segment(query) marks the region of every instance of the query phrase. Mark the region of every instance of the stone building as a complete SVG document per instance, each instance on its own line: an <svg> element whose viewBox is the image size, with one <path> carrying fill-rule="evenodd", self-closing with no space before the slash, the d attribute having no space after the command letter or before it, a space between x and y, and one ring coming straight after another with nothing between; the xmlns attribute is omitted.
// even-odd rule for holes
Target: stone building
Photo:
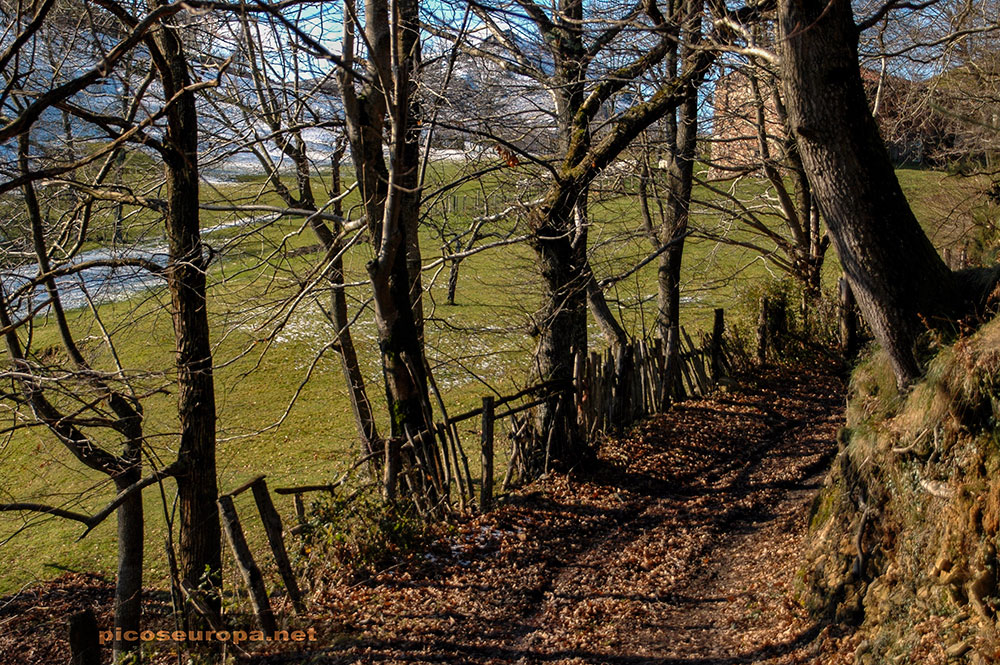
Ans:
<svg viewBox="0 0 1000 665"><path fill-rule="evenodd" d="M761 139L759 128L762 120L766 135L767 150L772 159L782 160L786 135L782 103L777 81L767 74L759 77L755 91L753 82L744 69L732 69L716 82L713 98L710 137L710 159L714 172L719 175L758 171L761 161ZM922 87L905 79L864 67L861 72L870 103L892 159L897 163L922 163L927 159L929 147L939 141L938 133L923 115L910 112Z"/></svg>

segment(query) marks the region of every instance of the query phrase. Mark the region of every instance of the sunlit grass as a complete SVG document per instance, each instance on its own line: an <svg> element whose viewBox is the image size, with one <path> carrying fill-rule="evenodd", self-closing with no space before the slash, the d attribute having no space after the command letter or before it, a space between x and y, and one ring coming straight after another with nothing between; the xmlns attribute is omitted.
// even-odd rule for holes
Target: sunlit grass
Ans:
<svg viewBox="0 0 1000 665"><path fill-rule="evenodd" d="M212 265L210 301L219 420L219 482L222 492L264 472L271 487L324 481L337 477L356 455L357 439L337 354L326 348L334 333L320 306L330 301L320 279L315 295L302 298L291 311L287 305L313 277L323 252L307 251L316 241L299 219L288 217L259 226L234 226L207 236L207 241L222 257ZM456 306L446 305L447 269L424 271L427 354L451 413L475 407L491 391L507 392L532 382L530 358L537 340L530 336L531 318L540 303L534 256L529 246L513 245L471 256L462 262ZM146 373L143 386L164 388L144 399L146 433L153 451L168 462L176 451L176 397L171 386L173 335L166 292L161 288L124 302L101 305L97 310L111 334L124 367ZM81 495L80 510L95 510L112 496L110 483L82 469L44 429L23 430L0 445L2 499L33 500L59 504ZM0 594L69 569L113 572L115 561L113 518L79 543L80 525L46 518L2 545L0 557L9 563L0 579ZM708 328L714 307L726 307L730 317L746 316L748 304L738 305L741 288L780 277L751 251L692 237L685 246L683 323L690 332ZM591 211L590 245L596 248L592 264L599 279L621 274L654 250L643 234L634 197L596 190ZM463 229L474 216L500 211L518 191L510 173L493 173L449 191L431 206L420 240L426 263L441 255L441 239L434 229L448 213L447 230ZM656 261L608 289L609 302L633 335L650 335L655 322ZM382 430L386 430L383 388L367 288L350 290L352 314L359 314L352 331ZM162 585L166 574L164 513L173 510L171 484L165 483L166 506L156 486L144 493L147 516L147 584ZM932 228L939 213L933 204L955 182L935 172L904 171L900 176L924 225ZM202 186L202 197L239 203L281 204L259 178L245 177L239 182ZM110 368L112 359L89 310L73 311L70 321L96 366ZM360 242L345 255L346 282L363 282L372 247ZM155 240L158 221L152 213L129 211L137 232L128 239ZM52 325L43 321L34 331L36 349L58 344ZM440 162L431 170L431 183L451 181L462 166ZM213 211L202 215L203 228L227 222L238 213ZM17 516L0 515L0 541L20 528ZM832 249L824 276L831 287L838 270ZM512 218L495 223L497 233L521 232ZM462 430L470 446L477 441L475 420L465 423ZM322 206L328 180L321 172L314 185ZM255 548L263 543L253 520L247 520ZM956 215L947 238L961 237L961 221ZM357 195L352 193L343 206L356 216ZM605 343L592 326L591 343L599 349ZM289 516L292 508L279 498L278 510ZM702 213L693 223L711 223L711 215Z"/></svg>

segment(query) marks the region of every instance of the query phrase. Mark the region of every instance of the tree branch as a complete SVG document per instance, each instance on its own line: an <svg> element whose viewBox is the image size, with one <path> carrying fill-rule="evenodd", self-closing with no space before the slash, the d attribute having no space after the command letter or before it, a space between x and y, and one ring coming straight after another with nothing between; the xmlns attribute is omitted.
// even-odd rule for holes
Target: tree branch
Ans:
<svg viewBox="0 0 1000 665"><path fill-rule="evenodd" d="M86 525L89 524L90 516L56 507L40 504L24 502L15 502L17 503L0 504L0 512L4 511L23 512L37 512L51 515L80 522Z"/></svg>

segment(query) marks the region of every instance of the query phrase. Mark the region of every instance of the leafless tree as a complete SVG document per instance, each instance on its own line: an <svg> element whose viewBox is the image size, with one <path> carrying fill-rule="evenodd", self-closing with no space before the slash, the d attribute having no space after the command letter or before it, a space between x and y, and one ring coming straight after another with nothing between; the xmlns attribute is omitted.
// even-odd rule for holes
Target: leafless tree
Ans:
<svg viewBox="0 0 1000 665"><path fill-rule="evenodd" d="M341 105L334 72L322 60L297 49L287 49L298 37L272 16L241 16L238 24L225 27L226 38L239 55L239 66L231 69L225 78L227 85L211 93L215 121L227 128L225 153L252 153L266 177L268 184L292 213L304 217L323 249L323 273L332 298L326 311L335 330L336 343L361 443L361 455L367 456L383 447L352 335L344 277L345 234L358 224L345 224L340 170L346 149ZM330 146L330 201L320 209L312 180L319 173L315 151L310 149L306 133L319 131L328 137L337 132L336 146ZM293 188L282 181L282 166L288 162L295 179ZM312 16L311 21L328 20L325 16ZM236 138L249 133L246 139Z"/></svg>
<svg viewBox="0 0 1000 665"><path fill-rule="evenodd" d="M700 231L710 238L749 249L779 271L794 279L802 287L804 315L819 297L822 268L829 241L822 228L819 213L812 196L808 179L800 158L795 135L789 129L787 111L773 63L752 55L747 61L735 61L716 82L713 107L712 136L708 141L712 174L701 183L710 191L709 199L700 203L719 222ZM754 27L757 35L771 35L772 24L763 22ZM773 36L757 39L758 43L774 44Z"/></svg>
<svg viewBox="0 0 1000 665"><path fill-rule="evenodd" d="M41 66L44 35L59 31L73 15L53 13L53 3L41 3L11 17L12 41L0 57L7 85L0 99L5 113L0 131L0 144L19 155L19 171L0 182L0 193L22 190L36 261L29 285L43 285L49 298L41 305L23 311L15 307L8 292L2 312L12 379L20 386L38 424L44 424L81 462L111 475L120 493L101 512L79 519L91 529L117 509L121 537L117 621L134 625L138 618L142 549L141 489L172 475L177 483L180 520L179 555L181 584L195 590L207 576L216 591L221 581L221 546L216 502L214 385L206 296L207 254L203 251L199 221L198 129L195 94L199 88L216 85L213 79L194 80L179 31L193 24L189 5L164 3L137 8L103 0L91 8L76 7L80 26L90 20L90 29L60 36L62 40L81 42L69 54L74 61L58 70ZM163 278L169 290L174 339L178 429L176 460L140 479L143 438L141 405L119 368L109 373L93 368L63 316L55 278L98 266L113 267L123 264L150 271ZM165 266L143 257L79 261L80 250L90 241L95 212L108 202L144 208L161 217L168 247ZM31 345L21 338L42 305L52 308L75 379L59 383L27 355ZM163 161L165 197L160 200L135 191L128 182L108 182L123 149L136 144ZM63 151L57 160L32 160L31 145L55 111L70 117L90 143L86 151ZM34 192L40 182L69 189L77 203L61 215L60 226L49 228ZM91 439L90 427L110 429L122 437L123 452L117 456L99 447L102 438ZM88 386L89 391L71 395L83 409L67 412L65 387ZM106 81L117 81L128 75L125 98L112 93ZM121 74L130 57L138 69ZM136 646L117 644L118 652ZM49 397L53 389L63 400Z"/></svg>
<svg viewBox="0 0 1000 665"><path fill-rule="evenodd" d="M647 127L693 98L692 90L705 75L715 57L712 40L696 44L702 4L674 3L665 8L651 4L596 6L570 0L551 7L520 1L514 3L477 6L477 16L489 38L465 46L466 52L486 58L516 78L534 80L551 96L555 131L549 142L552 156L522 148L501 136L490 136L548 171L545 190L528 220L544 288L543 304L536 317L539 340L534 365L540 379L568 385L572 381L574 356L586 350L586 316L588 295L596 318L601 321L601 308L592 301L601 299L587 257L587 195L593 181ZM572 464L584 451L581 434L575 430L572 402L564 395L539 408L536 428L544 433L542 449L534 451L536 470L541 471L552 459ZM676 70L657 82L647 75L672 52L678 55ZM732 11L716 5L712 9L736 26L756 10ZM682 34L693 37L682 59L676 49ZM674 152L679 164L690 163L693 138L686 153ZM618 94L630 86L638 92L626 100ZM729 27L712 35L727 41L731 36ZM681 123L683 132L694 132L694 122ZM524 145L544 146L542 139Z"/></svg>

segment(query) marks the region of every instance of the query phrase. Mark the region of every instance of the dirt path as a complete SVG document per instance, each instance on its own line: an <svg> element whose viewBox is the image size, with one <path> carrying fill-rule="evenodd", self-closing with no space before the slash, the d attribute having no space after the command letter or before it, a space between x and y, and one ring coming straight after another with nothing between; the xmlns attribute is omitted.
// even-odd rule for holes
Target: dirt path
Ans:
<svg viewBox="0 0 1000 665"><path fill-rule="evenodd" d="M496 511L459 525L411 560L359 585L337 584L317 590L309 617L290 617L291 628L313 626L321 633L323 649L294 652L301 645L283 644L284 653L241 657L246 664L436 663L488 665L550 663L578 665L656 663L672 665L831 663L831 654L818 655L817 631L794 601L793 585L810 506L832 452L843 409L843 385L827 372L771 371L736 391L682 404L625 435L606 441L600 450L602 472L596 475L555 475L518 492ZM0 602L0 663L61 663L65 654L65 615L89 605L97 606L102 625L110 625L111 584L92 576L74 575ZM157 602L150 594L147 618L165 611ZM177 662L166 650L150 662Z"/></svg>
<svg viewBox="0 0 1000 665"><path fill-rule="evenodd" d="M611 464L598 477L557 476L537 484L491 515L481 517L440 541L423 563L383 574L374 584L329 591L325 612L343 622L335 631L352 636L341 647L323 652L320 663L655 663L698 664L811 662L816 630L795 604L792 587L810 506L833 450L843 408L843 389L838 380L823 372L797 373L775 371L740 391L681 405L625 437L606 443L600 455Z"/></svg>

